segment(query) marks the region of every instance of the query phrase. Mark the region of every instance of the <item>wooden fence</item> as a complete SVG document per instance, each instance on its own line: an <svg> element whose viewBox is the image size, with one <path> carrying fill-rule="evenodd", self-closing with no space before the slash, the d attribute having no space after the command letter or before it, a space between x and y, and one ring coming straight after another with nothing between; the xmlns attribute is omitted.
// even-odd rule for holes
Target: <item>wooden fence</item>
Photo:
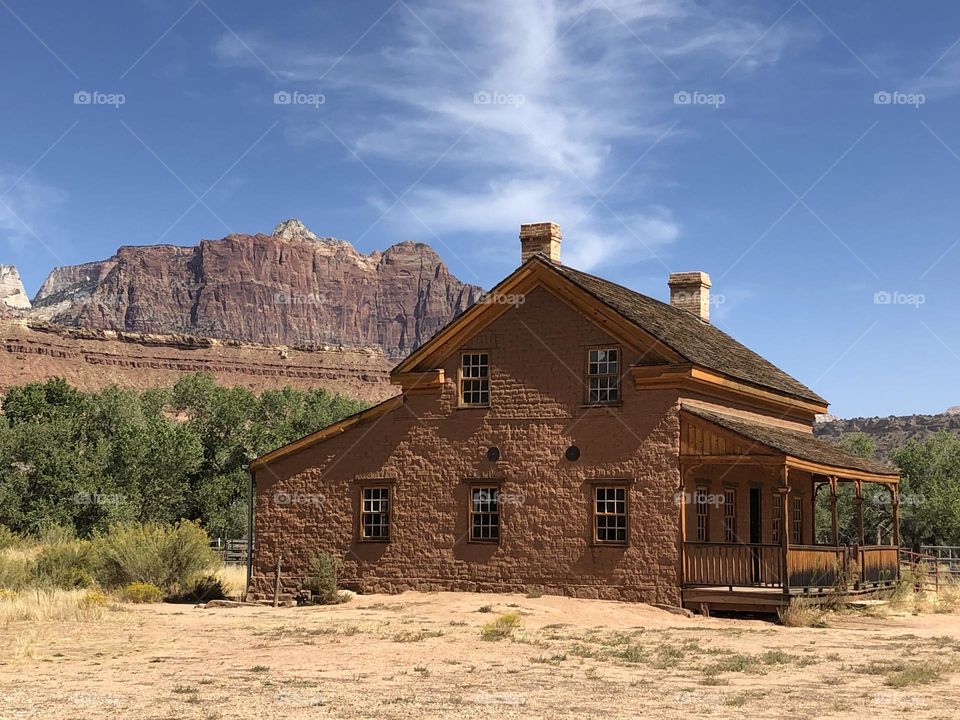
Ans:
<svg viewBox="0 0 960 720"><path fill-rule="evenodd" d="M248 541L245 539L227 539L219 538L211 541L210 546L220 557L225 564L231 564L244 565L247 563L248 551Z"/></svg>

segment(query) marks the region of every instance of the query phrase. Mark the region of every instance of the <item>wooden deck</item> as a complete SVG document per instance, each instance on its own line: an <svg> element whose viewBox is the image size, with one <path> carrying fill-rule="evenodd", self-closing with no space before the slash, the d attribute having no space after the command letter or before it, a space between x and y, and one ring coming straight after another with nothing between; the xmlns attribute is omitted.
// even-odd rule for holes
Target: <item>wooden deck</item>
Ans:
<svg viewBox="0 0 960 720"><path fill-rule="evenodd" d="M683 574L683 606L705 612L716 610L774 612L797 597L821 599L840 593L847 595L868 595L892 587L899 578L898 548L891 546L851 547L843 546L789 546L784 563L784 549L778 544L684 543Z"/></svg>

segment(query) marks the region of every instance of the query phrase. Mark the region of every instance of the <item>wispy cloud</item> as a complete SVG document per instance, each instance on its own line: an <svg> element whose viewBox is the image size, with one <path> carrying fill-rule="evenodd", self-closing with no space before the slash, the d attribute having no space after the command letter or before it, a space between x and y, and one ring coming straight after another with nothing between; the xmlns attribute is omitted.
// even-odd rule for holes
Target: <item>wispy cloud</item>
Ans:
<svg viewBox="0 0 960 720"><path fill-rule="evenodd" d="M0 170L0 236L8 249L18 253L29 247L35 247L39 255L45 252L54 253L50 246L53 228L51 221L54 211L65 201L65 194L60 190L30 177L23 177L13 173Z"/></svg>
<svg viewBox="0 0 960 720"><path fill-rule="evenodd" d="M680 224L653 192L665 173L650 156L630 167L655 142L669 143L682 136L682 127L665 136L674 119L673 92L696 87L703 77L717 78L735 60L738 74L777 61L791 37L790 24L781 21L771 32L761 19L719 15L714 4L680 0L470 0L455 4L438 0L396 4L376 41L361 42L345 57L287 46L263 37L243 36L243 44L253 47L284 80L330 93L322 124L299 112L291 129L300 141L332 141L332 132L372 169L409 167L413 178L443 155L443 160L399 201L381 188L370 198L374 212L406 233L503 233L520 222L554 219L565 225L565 258L585 268L643 260L658 254L680 235ZM214 51L224 65L253 68L247 51L234 36L223 35ZM390 188L399 196L407 187Z"/></svg>

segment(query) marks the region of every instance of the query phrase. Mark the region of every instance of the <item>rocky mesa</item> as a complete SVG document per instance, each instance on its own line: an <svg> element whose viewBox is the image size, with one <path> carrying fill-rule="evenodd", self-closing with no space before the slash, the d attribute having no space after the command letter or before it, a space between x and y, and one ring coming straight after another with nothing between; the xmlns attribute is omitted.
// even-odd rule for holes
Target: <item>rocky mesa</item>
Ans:
<svg viewBox="0 0 960 720"><path fill-rule="evenodd" d="M279 224L270 235L233 234L218 240L203 240L192 248L168 245L121 247L113 257L103 261L54 269L33 300L30 318L74 327L140 333L184 334L275 346L379 348L391 360L407 355L483 295L481 288L460 281L452 275L435 251L425 243L403 242L365 256L346 241L317 236L296 219Z"/></svg>
<svg viewBox="0 0 960 720"><path fill-rule="evenodd" d="M398 392L389 382L389 368L481 297L481 288L457 280L430 246L407 241L365 256L347 242L314 234L296 219L279 224L271 234L236 234L190 246L125 246L109 259L53 269L31 302L13 265L0 265L0 388L60 376L89 390L112 383L139 388L172 383L184 372L208 371L222 383L259 390L288 384L300 387L321 387L371 402L384 399Z"/></svg>

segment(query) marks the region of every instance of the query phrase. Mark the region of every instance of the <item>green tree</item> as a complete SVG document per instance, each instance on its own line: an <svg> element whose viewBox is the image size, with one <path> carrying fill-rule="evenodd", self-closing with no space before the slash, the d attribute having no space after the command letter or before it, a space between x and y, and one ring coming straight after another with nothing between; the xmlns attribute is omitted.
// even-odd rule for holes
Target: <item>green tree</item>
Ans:
<svg viewBox="0 0 960 720"><path fill-rule="evenodd" d="M921 441L911 440L906 446L892 452L892 458L901 471L900 497L901 535L903 543L907 545L933 544L960 545L960 438L945 429Z"/></svg>
<svg viewBox="0 0 960 720"><path fill-rule="evenodd" d="M866 544L885 542L892 536L892 498L886 486L863 482L862 489L863 496L864 538ZM859 543L856 504L856 493L854 482L840 480L837 489L838 540L841 545L850 545ZM816 530L818 542L832 543L832 523L829 490L825 485L818 491L816 507ZM876 441L862 431L844 434L836 444L857 457L876 459Z"/></svg>
<svg viewBox="0 0 960 720"><path fill-rule="evenodd" d="M136 391L111 386L96 392L79 392L60 378L8 389L3 398L0 420L0 523L17 531L35 533L51 525L67 525L83 538L119 522L177 523L181 518L199 519L214 536L242 537L246 527L247 464L251 459L360 410L363 404L319 390L302 391L286 388L257 395L245 389L218 386L210 375L200 373L182 377L173 387Z"/></svg>

